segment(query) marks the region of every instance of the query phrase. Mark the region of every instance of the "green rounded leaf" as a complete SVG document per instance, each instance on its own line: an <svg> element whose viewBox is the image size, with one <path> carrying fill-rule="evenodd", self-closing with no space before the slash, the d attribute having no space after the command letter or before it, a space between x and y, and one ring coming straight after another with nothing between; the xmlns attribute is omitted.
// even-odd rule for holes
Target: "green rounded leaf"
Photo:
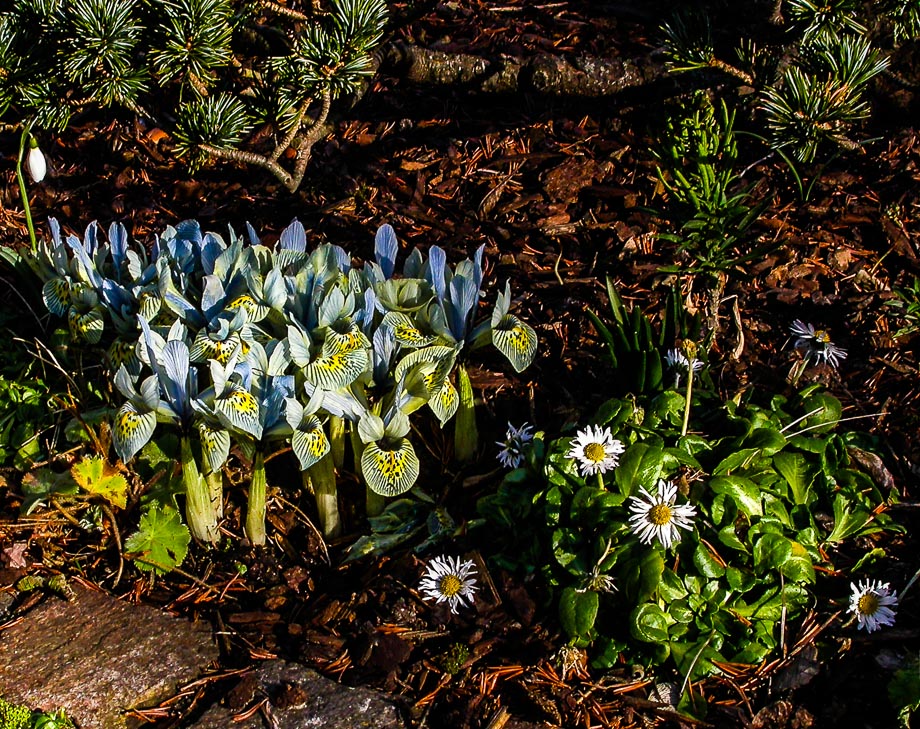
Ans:
<svg viewBox="0 0 920 729"><path fill-rule="evenodd" d="M560 619L563 628L571 638L582 639L590 638L596 619L599 606L599 593L592 591L580 591L573 587L566 587L560 595L559 611Z"/></svg>
<svg viewBox="0 0 920 729"><path fill-rule="evenodd" d="M159 574L164 574L181 564L186 557L190 540L190 534L187 528L182 522L178 512L171 508L154 506L140 517L140 529L125 541L125 555L134 559L138 569L148 572L152 570Z"/></svg>
<svg viewBox="0 0 920 729"><path fill-rule="evenodd" d="M662 644L668 643L668 629L672 621L666 613L655 603L644 603L636 608L630 616L630 631L635 638L644 642Z"/></svg>
<svg viewBox="0 0 920 729"><path fill-rule="evenodd" d="M665 456L663 449L642 443L635 443L627 449L620 459L619 465L615 471L615 479L621 493L625 496L630 496L636 493L640 486L649 489L656 484L661 474Z"/></svg>
<svg viewBox="0 0 920 729"><path fill-rule="evenodd" d="M739 510L748 516L763 516L763 510L761 493L758 485L749 479L737 476L716 476L710 482L709 487L716 494L725 494L733 500Z"/></svg>
<svg viewBox="0 0 920 729"><path fill-rule="evenodd" d="M725 573L725 569L705 545L700 542L694 551L693 558L693 562L699 572L706 577L711 578L719 578Z"/></svg>
<svg viewBox="0 0 920 729"><path fill-rule="evenodd" d="M100 456L85 458L71 467L71 474L78 485L90 494L100 496L114 506L124 509L126 505L127 491L128 485L125 477L112 467Z"/></svg>
<svg viewBox="0 0 920 729"><path fill-rule="evenodd" d="M805 413L812 413L801 424L797 429L801 430L806 428L811 432L819 433L830 432L838 423L842 414L842 407L840 401L832 395L822 392L817 392L803 399L802 407Z"/></svg>

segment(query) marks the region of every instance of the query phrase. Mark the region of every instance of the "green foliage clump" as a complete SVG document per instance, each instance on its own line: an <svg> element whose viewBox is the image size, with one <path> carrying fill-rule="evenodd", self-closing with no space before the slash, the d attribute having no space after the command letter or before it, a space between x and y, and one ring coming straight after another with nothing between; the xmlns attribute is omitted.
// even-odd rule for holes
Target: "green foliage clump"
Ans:
<svg viewBox="0 0 920 729"><path fill-rule="evenodd" d="M866 93L871 81L888 67L884 43L896 45L916 36L919 14L916 3L906 1L859 3L849 0L815 3L810 0L790 0L756 27L771 30L756 38L752 27L706 4L683 9L662 26L673 71L715 70L730 76L756 91L757 107L763 112L773 148L789 151L796 159L810 164L824 147L852 150L860 145L850 137L855 126L869 115ZM737 60L727 62L718 49L734 43Z"/></svg>
<svg viewBox="0 0 920 729"><path fill-rule="evenodd" d="M74 729L74 724L66 715L64 711L47 712L33 711L26 706L14 704L0 697L0 729Z"/></svg>
<svg viewBox="0 0 920 729"><path fill-rule="evenodd" d="M915 657L897 670L888 687L888 694L892 704L898 712L900 726L906 729L910 729L912 720L916 712L920 711L920 659Z"/></svg>
<svg viewBox="0 0 920 729"><path fill-rule="evenodd" d="M26 706L13 704L0 697L0 729L30 729L32 722L32 711Z"/></svg>
<svg viewBox="0 0 920 729"><path fill-rule="evenodd" d="M766 206L762 203L755 204L751 197L751 186L743 185L737 165L738 149L734 126L735 116L723 101L718 110L704 93L698 93L691 102L670 116L659 136L655 152L659 164L658 177L669 194L669 209L666 215L677 229L676 234L660 233L661 238L678 242L681 251L690 255L693 269L711 273L725 271L763 255L766 249L762 246L750 251L739 250L753 238L752 227ZM664 270L681 271L681 266L671 266Z"/></svg>
<svg viewBox="0 0 920 729"><path fill-rule="evenodd" d="M387 15L384 0L331 0L325 9L314 3L287 5L246 0L88 0L31 2L17 1L0 14L0 119L46 132L59 132L83 109L104 108L141 117L173 133L176 154L187 159L193 170L214 156L257 165L271 172L292 191L301 183L312 145L321 135L332 101L356 90L373 69L370 53L380 40ZM247 135L255 125L269 125L275 134L271 149L247 145ZM294 169L285 169L278 161L289 148L295 149Z"/></svg>
<svg viewBox="0 0 920 729"><path fill-rule="evenodd" d="M896 494L886 492L861 465L874 443L867 435L836 430L843 411L839 400L813 386L794 396L723 400L713 392L703 355L690 338L664 355L666 345L698 332L698 318L688 317L677 302L669 306L661 336L655 336L649 320L636 309L627 312L609 281L614 318L610 327L594 316L619 376L632 390L602 405L590 421L618 442L617 466L588 477L578 461L577 439L535 436L522 465L507 475L496 493L480 499L478 510L505 568L539 572L554 589L560 623L574 646L592 648L593 666L607 669L624 658L680 673L686 685L716 671L725 663L757 664L776 654L787 639L789 624L830 594L843 600L847 590L827 577L843 570L859 573L883 552L872 550L865 558L853 557L853 541L881 531L899 529L883 508ZM696 712L689 694L683 694L681 708ZM652 525L667 524L660 533Z"/></svg>

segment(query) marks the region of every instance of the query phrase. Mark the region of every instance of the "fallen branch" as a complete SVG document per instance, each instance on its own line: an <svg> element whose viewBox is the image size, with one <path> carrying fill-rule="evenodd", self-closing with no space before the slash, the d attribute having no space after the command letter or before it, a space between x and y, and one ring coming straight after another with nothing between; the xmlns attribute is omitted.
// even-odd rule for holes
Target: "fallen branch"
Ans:
<svg viewBox="0 0 920 729"><path fill-rule="evenodd" d="M490 58L460 53L451 53L395 42L388 45L378 57L380 71L405 78L416 83L432 85L460 85L487 93L510 93L533 92L549 95L593 98L614 95L628 89L646 85L664 77L667 72L665 64L652 55L636 59L605 59L588 57L569 60L554 55L542 54L528 58L501 56Z"/></svg>

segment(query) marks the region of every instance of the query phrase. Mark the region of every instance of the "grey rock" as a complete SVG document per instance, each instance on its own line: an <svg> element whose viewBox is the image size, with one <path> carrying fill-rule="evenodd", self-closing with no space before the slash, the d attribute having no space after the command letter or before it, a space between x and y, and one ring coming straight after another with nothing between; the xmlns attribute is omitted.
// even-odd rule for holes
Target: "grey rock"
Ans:
<svg viewBox="0 0 920 729"><path fill-rule="evenodd" d="M122 729L135 725L124 715L125 709L149 707L174 694L178 683L193 679L219 655L211 639L210 626L193 624L151 607L129 605L101 592L78 588L73 602L52 597L26 614L23 620L0 633L0 694L8 700L47 710L63 709L85 729Z"/></svg>
<svg viewBox="0 0 920 729"><path fill-rule="evenodd" d="M252 674L248 674L230 694L227 702L230 706L215 705L204 714L191 729L264 729L269 726L275 729L305 729L315 727L326 729L404 729L404 725L394 705L375 692L367 689L346 687L331 680L304 666L280 660L273 660L260 665ZM233 716L251 708L267 698L264 707L242 722L233 721Z"/></svg>

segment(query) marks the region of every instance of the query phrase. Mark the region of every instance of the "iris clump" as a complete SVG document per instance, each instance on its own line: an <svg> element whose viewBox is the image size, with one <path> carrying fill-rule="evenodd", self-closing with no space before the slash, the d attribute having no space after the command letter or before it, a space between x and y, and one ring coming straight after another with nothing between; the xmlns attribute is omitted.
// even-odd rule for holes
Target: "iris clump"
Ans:
<svg viewBox="0 0 920 729"><path fill-rule="evenodd" d="M210 545L219 541L223 499L221 473L233 443L253 465L245 529L252 544L265 544L265 513L271 490L265 476L266 458L289 442L313 494L325 536L341 534L335 471L344 468L345 438L350 438L355 469L367 486L369 514L372 500L402 495L415 484L421 467L410 438L410 416L426 407L444 427L455 415L463 415L465 440L474 428L471 392L462 397L466 353L492 343L519 372L535 357L537 338L533 329L511 312L510 286L499 293L490 315L478 317L483 284L483 249L452 267L440 247L412 251L398 272L399 241L390 225L381 226L374 239L374 259L358 268L344 249L327 243L308 250L305 228L296 220L281 233L276 247L265 246L250 226L245 239L230 229L228 237L203 231L196 221L186 221L159 234L150 250L130 243L124 226L112 224L106 240L94 222L82 237L64 235L52 218L50 236L27 261L43 283L42 294L49 311L65 319L73 342L104 347L113 383L123 399L114 418L113 445L121 460L129 462L166 428L178 434L187 522L195 539ZM514 436L522 445L530 433L524 428Z"/></svg>

